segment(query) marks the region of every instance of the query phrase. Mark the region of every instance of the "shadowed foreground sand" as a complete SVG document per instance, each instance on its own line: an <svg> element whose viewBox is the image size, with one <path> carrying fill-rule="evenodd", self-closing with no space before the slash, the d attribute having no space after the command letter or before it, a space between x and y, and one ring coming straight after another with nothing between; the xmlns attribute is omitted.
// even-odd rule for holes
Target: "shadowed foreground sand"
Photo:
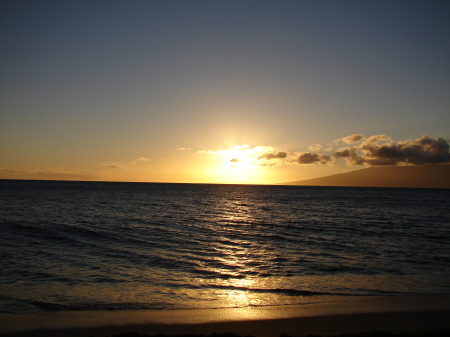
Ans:
<svg viewBox="0 0 450 337"><path fill-rule="evenodd" d="M232 330L233 333L220 336L216 335L210 337L236 337L240 336L277 337L284 335L293 336L303 336L312 335L333 336L345 334L351 334L351 336L369 336L373 337L390 336L394 333L400 336L433 336L437 337L450 336L450 311L431 311L429 312L389 313L377 314L345 315L254 321L221 322L201 324L185 324L163 325L158 324L80 328L48 330L39 330L3 335L2 336L32 337L48 336L87 337L92 336L96 337L113 336L119 337L146 336L162 334L170 336L190 335L184 337L194 337L214 334L216 331L219 335ZM156 337L164 337L160 335Z"/></svg>
<svg viewBox="0 0 450 337"><path fill-rule="evenodd" d="M36 314L14 315L0 315L1 336L29 337L34 336L100 337L109 336L131 337L140 334L155 335L159 334L174 335L210 335L214 333L221 334L227 332L232 334L211 337L238 337L234 335L264 337L278 337L283 334L294 336L302 336L313 335L332 336L349 333L353 336L358 332L362 336L388 336L388 332L399 334L409 333L403 336L433 336L437 337L450 335L450 295L441 296L417 296L383 297L297 306L200 310L160 311L156 310L97 312L45 312ZM360 333L375 332L370 334Z"/></svg>
<svg viewBox="0 0 450 337"><path fill-rule="evenodd" d="M364 333L350 334L339 334L334 337L446 337L450 336L450 329L443 329L441 330L432 331L421 333L406 333L396 334L389 332L384 332L376 331ZM177 337L254 337L252 336L242 336L232 333L222 333L218 334L214 333L206 336L204 335L189 334L181 335L177 335ZM129 332L124 334L118 334L110 337L174 337L174 336L162 334L152 335L144 334L140 334L133 332ZM283 333L280 337L295 337ZM322 336L316 335L314 337L320 337Z"/></svg>

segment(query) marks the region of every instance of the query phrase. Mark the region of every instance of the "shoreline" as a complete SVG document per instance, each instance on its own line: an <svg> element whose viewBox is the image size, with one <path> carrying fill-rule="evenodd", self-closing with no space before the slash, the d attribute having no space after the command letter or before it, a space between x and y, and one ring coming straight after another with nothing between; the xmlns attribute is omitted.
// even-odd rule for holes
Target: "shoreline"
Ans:
<svg viewBox="0 0 450 337"><path fill-rule="evenodd" d="M332 302L298 305L216 309L100 311L65 311L43 312L32 314L0 314L0 337L22 337L41 336L94 337L112 336L129 332L152 335L161 334L171 335L184 334L209 335L213 333L233 333L243 336L249 335L259 337L277 337L284 333L293 336L320 335L326 336L347 333L358 333L376 331L399 333L416 333L436 330L450 327L450 295L414 295L410 296L389 296L358 299L344 299Z"/></svg>

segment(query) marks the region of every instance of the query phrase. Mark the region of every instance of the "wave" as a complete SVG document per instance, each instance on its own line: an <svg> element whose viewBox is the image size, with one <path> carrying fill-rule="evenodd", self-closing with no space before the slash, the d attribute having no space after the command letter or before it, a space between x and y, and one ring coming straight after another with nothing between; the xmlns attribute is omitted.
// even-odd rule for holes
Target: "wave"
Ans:
<svg viewBox="0 0 450 337"><path fill-rule="evenodd" d="M64 304L40 301L32 301L32 305L41 310L48 311L82 311L105 310L139 310L152 309L154 310L173 309L172 305L165 303L131 303L127 302L113 303L86 303Z"/></svg>
<svg viewBox="0 0 450 337"><path fill-rule="evenodd" d="M203 288L235 291L243 291L253 293L267 293L278 294L295 297L330 296L358 296L403 295L418 295L418 293L409 292L387 291L372 289L358 289L343 291L316 291L296 289L286 288L259 288L245 287L229 285L212 284L210 285L205 285L201 286L193 285L185 285L184 288L195 289L205 289ZM165 286L170 286L170 284L165 284Z"/></svg>
<svg viewBox="0 0 450 337"><path fill-rule="evenodd" d="M286 303L271 303L254 305L256 304L249 304L243 306L272 306L301 305L324 301L330 301L330 297L360 297L383 296L412 295L421 295L414 293L408 293L372 290L365 290L361 293L356 293L322 292L283 288L263 289L265 288L251 288L234 286L218 285L211 285L203 288L236 291L243 291L253 293L268 293L282 295L292 297L307 297L309 298L318 297L318 299L306 302L301 301ZM104 310L108 311L119 310L176 310L182 309L186 310L193 309L202 309L207 308L204 306L184 306L180 304L176 305L166 302L155 302L151 303L135 302L90 303L72 303L66 304L34 300L29 303L39 311L99 311ZM224 308L223 306L213 307L206 307L212 309ZM197 289L202 287L196 286L191 286L190 289Z"/></svg>
<svg viewBox="0 0 450 337"><path fill-rule="evenodd" d="M240 291L244 291L256 293L267 293L282 294L290 296L309 296L330 295L341 295L339 294L320 292L310 291L293 289L281 288L268 289L262 288L252 288L235 286L219 285L211 285L207 288L217 289L230 290Z"/></svg>

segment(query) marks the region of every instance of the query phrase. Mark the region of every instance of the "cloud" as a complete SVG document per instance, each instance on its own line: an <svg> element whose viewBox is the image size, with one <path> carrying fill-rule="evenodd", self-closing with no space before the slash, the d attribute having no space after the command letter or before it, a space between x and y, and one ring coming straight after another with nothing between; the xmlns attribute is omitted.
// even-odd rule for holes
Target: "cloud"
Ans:
<svg viewBox="0 0 450 337"><path fill-rule="evenodd" d="M320 144L312 144L308 147L307 151L312 152L317 151L321 149L322 149L323 146Z"/></svg>
<svg viewBox="0 0 450 337"><path fill-rule="evenodd" d="M181 147L182 148L178 148L177 151L187 151L191 150L191 148L187 148Z"/></svg>
<svg viewBox="0 0 450 337"><path fill-rule="evenodd" d="M103 163L102 166L109 168L119 169L123 169L124 167L113 162L109 162L107 163Z"/></svg>
<svg viewBox="0 0 450 337"><path fill-rule="evenodd" d="M313 153L309 152L303 152L305 153L300 153L295 161L299 164L312 164L316 162L320 163L321 164L326 164L332 161L332 157L324 154Z"/></svg>
<svg viewBox="0 0 450 337"><path fill-rule="evenodd" d="M146 162L151 160L145 157L141 157L136 160L138 161L146 161Z"/></svg>
<svg viewBox="0 0 450 337"><path fill-rule="evenodd" d="M337 143L341 141L347 143L347 144L351 144L365 139L365 137L361 134L352 134L352 135L338 139L334 140L333 142Z"/></svg>
<svg viewBox="0 0 450 337"><path fill-rule="evenodd" d="M306 152L300 153L296 158L294 154L287 154L287 163L308 164L318 163L321 164L331 164L335 159L344 158L348 166L361 165L375 166L384 165L418 165L441 164L450 163L449 145L447 140L441 138L433 139L425 135L417 139L396 142L392 141L391 137L384 134L380 135L374 135L366 138L361 134L354 134L334 141L342 141L348 144L362 142L358 145L339 148L332 156L311 152ZM271 159L270 155L264 158Z"/></svg>
<svg viewBox="0 0 450 337"><path fill-rule="evenodd" d="M390 137L386 135L373 135L375 136L371 136L364 141L363 144L363 145L370 144L378 143L379 141L384 140L386 141L391 140L391 137Z"/></svg>
<svg viewBox="0 0 450 337"><path fill-rule="evenodd" d="M31 171L22 170L8 169L4 168L0 168L0 173L5 174L13 174L26 173L30 173Z"/></svg>
<svg viewBox="0 0 450 337"><path fill-rule="evenodd" d="M296 153L292 153L285 151L281 151L277 152L268 152L261 155L256 159L263 161L258 165L263 166L273 166L285 163L310 164L318 163L321 164L326 164L331 163L334 159L333 157L328 155L316 153L308 152Z"/></svg>
<svg viewBox="0 0 450 337"><path fill-rule="evenodd" d="M341 148L336 151L334 155L337 158L345 158L347 162L347 165L353 166L354 165L364 165L364 158L361 156L357 154L358 148L354 147L355 148L347 147L345 148Z"/></svg>
<svg viewBox="0 0 450 337"><path fill-rule="evenodd" d="M258 166L267 167L276 166L284 163L290 160L291 155L290 153L286 151L282 151L274 152L274 148L272 147L264 147L270 151L264 152L255 159L258 161Z"/></svg>
<svg viewBox="0 0 450 337"><path fill-rule="evenodd" d="M282 159L287 158L288 154L288 153L284 151L280 151L276 153L270 153L270 152L262 154L263 155L258 156L257 160L264 159L268 160L277 159Z"/></svg>
<svg viewBox="0 0 450 337"><path fill-rule="evenodd" d="M390 137L383 135L376 135L368 138L359 146L343 148L339 149L335 154L336 158L345 158L348 165L367 165L371 166L386 165L421 165L450 163L449 144L444 138L432 139L427 136L423 136L415 140L409 140L396 142L392 142ZM381 145L380 141L385 141Z"/></svg>
<svg viewBox="0 0 450 337"><path fill-rule="evenodd" d="M48 180L97 180L106 179L106 176L96 171L69 172L65 171L55 170L20 170L1 168L0 171L0 178L5 179L25 179Z"/></svg>
<svg viewBox="0 0 450 337"><path fill-rule="evenodd" d="M363 143L361 146L361 150L364 154L365 163L369 165L420 165L435 164L450 163L449 145L447 141L442 138L432 139L427 136L423 136L415 140L401 141L397 143L385 144L380 145L376 142L368 143Z"/></svg>
<svg viewBox="0 0 450 337"><path fill-rule="evenodd" d="M320 153L313 151L299 152L277 151L273 146L259 146L252 148L245 146L239 146L224 148L214 151L199 151L199 153L216 154L221 154L226 162L236 164L244 163L266 167L276 166L283 164L298 164L305 165L312 164L331 165L335 163L336 159L343 158L348 166L361 165L375 166L382 165L421 165L450 163L449 144L444 138L431 139L427 136L423 136L417 139L395 142L388 136L383 134L366 137L360 133L334 140L341 141L349 145L329 154ZM322 148L316 144L311 146L317 149ZM330 152L333 149L325 149Z"/></svg>

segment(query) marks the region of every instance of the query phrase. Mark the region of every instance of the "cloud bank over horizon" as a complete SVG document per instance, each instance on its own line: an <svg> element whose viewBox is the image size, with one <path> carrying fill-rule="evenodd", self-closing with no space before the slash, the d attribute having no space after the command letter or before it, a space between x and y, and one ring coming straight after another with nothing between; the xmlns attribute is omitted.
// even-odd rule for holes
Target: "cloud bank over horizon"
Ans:
<svg viewBox="0 0 450 337"><path fill-rule="evenodd" d="M394 142L391 137L384 135L377 135L366 137L361 134L355 134L332 141L336 147L341 143L349 144L350 146L340 147L331 154L327 154L307 151L308 152L296 152L292 153L283 151L275 152L267 152L256 158L261 161L260 166L274 166L286 163L309 164L318 163L324 165L332 165L338 158L345 158L347 166L358 166L363 165L372 166L395 165L410 165L408 166L420 165L443 164L450 163L450 157L448 141L442 138L432 139L425 135L414 140L409 140ZM319 144L315 144L308 149L314 148L320 149ZM327 149L332 151L332 148Z"/></svg>

